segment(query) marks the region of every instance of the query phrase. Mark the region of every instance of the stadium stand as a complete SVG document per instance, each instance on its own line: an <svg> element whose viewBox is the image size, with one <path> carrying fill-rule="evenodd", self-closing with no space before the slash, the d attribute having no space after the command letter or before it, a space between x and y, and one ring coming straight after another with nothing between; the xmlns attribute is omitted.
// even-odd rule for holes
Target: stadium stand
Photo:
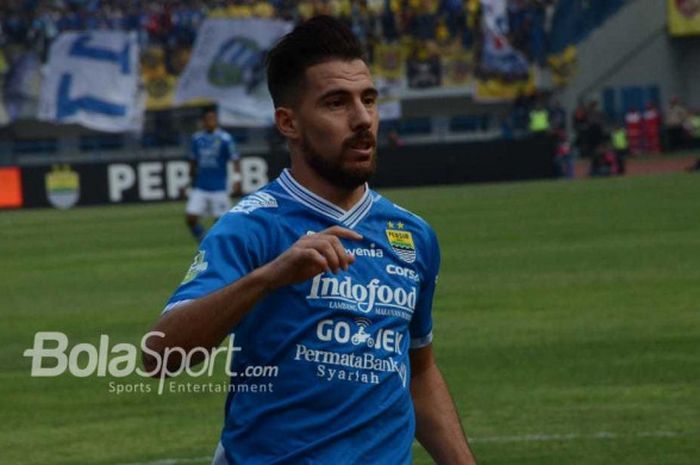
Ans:
<svg viewBox="0 0 700 465"><path fill-rule="evenodd" d="M615 13L625 4L627 0L594 0L583 2L576 0L559 0L558 7L552 17L549 38L549 51L553 53L561 53L571 44L577 44L584 40L594 30L603 24L608 17Z"/></svg>
<svg viewBox="0 0 700 465"><path fill-rule="evenodd" d="M207 18L278 18L296 23L316 14L331 14L347 22L364 43L375 74L389 89L399 81L404 82L391 93L404 107L399 119L384 118L381 133L384 144L392 132L408 143L520 137L529 133L529 115L538 102L551 106L550 117L564 122L553 125L565 131L575 108L567 104L568 115L548 97L567 84L576 70L576 47L632 0L504 0L507 21L494 27L504 33L497 53L510 54L505 61L494 63L490 54L493 45L489 23L496 1L476 0L216 0L145 1L87 0L7 0L0 11L0 79L3 85L4 121L0 114L0 158L5 161L33 154L98 153L147 152L174 153L186 146L186 134L194 128L196 111L173 105L169 96L189 62L200 27ZM123 30L136 32L141 52L141 73L149 99L142 133L138 134L109 134L78 128L56 130L48 123L25 124L36 115L39 87L38 69L46 60L51 43L64 31L91 31L95 30ZM607 120L618 123L629 108L651 102L663 109L664 100L653 84L644 87L632 86L605 89L600 98ZM244 152L268 146L269 130L242 126L230 127ZM623 105L617 104L616 92L622 95Z"/></svg>

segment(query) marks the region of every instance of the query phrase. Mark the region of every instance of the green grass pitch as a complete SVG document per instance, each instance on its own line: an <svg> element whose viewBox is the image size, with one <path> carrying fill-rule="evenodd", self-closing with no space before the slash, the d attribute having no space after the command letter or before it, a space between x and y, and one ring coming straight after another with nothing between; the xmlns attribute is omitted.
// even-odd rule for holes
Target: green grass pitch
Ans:
<svg viewBox="0 0 700 465"><path fill-rule="evenodd" d="M440 235L444 263L435 304L435 350L481 465L697 465L700 459L700 178L690 173L666 176L574 182L545 182L391 190L383 194L428 219ZM22 356L38 330L64 331L72 341L97 343L99 334L108 334L112 342L138 343L189 266L195 247L184 226L181 203L80 209L0 212L0 463L29 465L206 464L216 442L223 417L224 394L199 394L109 393L110 378L30 378L30 360ZM415 464L432 463L419 446L415 447ZM132 377L116 381L136 383L142 379Z"/></svg>

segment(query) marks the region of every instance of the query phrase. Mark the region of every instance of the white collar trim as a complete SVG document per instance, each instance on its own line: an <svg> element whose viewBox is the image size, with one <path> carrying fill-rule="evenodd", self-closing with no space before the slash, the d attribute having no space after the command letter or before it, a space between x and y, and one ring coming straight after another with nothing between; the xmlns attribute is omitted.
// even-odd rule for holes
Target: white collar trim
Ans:
<svg viewBox="0 0 700 465"><path fill-rule="evenodd" d="M308 208L333 219L351 228L356 226L367 214L371 208L373 201L373 197L367 184L365 183L365 190L361 199L352 207L346 211L329 201L312 192L303 186L294 179L288 169L284 169L277 180L281 187L295 200Z"/></svg>

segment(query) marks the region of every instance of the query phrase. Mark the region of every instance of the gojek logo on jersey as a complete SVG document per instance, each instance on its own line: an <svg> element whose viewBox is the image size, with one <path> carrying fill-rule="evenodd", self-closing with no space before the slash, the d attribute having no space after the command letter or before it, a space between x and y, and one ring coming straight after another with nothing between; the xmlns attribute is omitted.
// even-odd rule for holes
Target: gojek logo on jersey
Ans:
<svg viewBox="0 0 700 465"><path fill-rule="evenodd" d="M326 342L332 341L338 344L344 345L349 343L355 346L366 346L370 348L386 350L386 352L402 354L401 345L404 336L401 332L388 328L381 328L374 332L367 329L371 326L371 322L365 317L355 317L353 326L351 321L327 319L321 320L317 325L317 329L316 333L319 340Z"/></svg>
<svg viewBox="0 0 700 465"><path fill-rule="evenodd" d="M412 314L415 308L417 296L417 287L411 287L409 291L401 287L392 287L381 283L379 279L371 279L368 284L355 283L349 275L341 279L334 277L325 277L322 273L313 278L310 293L306 296L307 300L327 300L331 302L331 308L337 309L354 310L364 313L369 313L377 306L388 307L398 309Z"/></svg>

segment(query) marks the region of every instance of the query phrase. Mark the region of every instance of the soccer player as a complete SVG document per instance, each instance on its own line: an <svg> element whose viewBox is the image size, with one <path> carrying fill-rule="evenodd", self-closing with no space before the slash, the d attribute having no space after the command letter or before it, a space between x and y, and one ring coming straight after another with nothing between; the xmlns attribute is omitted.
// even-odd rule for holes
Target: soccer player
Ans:
<svg viewBox="0 0 700 465"><path fill-rule="evenodd" d="M192 136L190 158L190 168L191 188L186 208L186 223L195 239L200 242L204 235L205 230L199 219L203 216L211 216L217 219L226 213L232 207L227 190L227 172L229 160L233 161L235 170L238 171L239 155L232 137L229 133L219 128L216 110L207 108L202 115L202 122L203 130L197 132Z"/></svg>
<svg viewBox="0 0 700 465"><path fill-rule="evenodd" d="M275 123L290 147L291 165L276 180L242 200L210 230L181 286L176 290L154 328L164 335L149 338L143 361L147 369L157 371L159 359L148 352L163 354L168 349L215 348L231 332L240 351L234 356L231 384L252 385L260 379L241 375L249 367L278 367L278 376L270 379L274 390L238 389L228 396L222 433L213 464L411 464L413 440L416 436L438 464L471 465L475 463L452 400L433 356L431 307L441 258L435 233L425 221L371 190L366 183L375 170L378 122L377 93L359 43L350 30L333 18L320 16L299 25L270 51L267 60L268 84L275 106ZM181 362L173 359L172 370Z"/></svg>

